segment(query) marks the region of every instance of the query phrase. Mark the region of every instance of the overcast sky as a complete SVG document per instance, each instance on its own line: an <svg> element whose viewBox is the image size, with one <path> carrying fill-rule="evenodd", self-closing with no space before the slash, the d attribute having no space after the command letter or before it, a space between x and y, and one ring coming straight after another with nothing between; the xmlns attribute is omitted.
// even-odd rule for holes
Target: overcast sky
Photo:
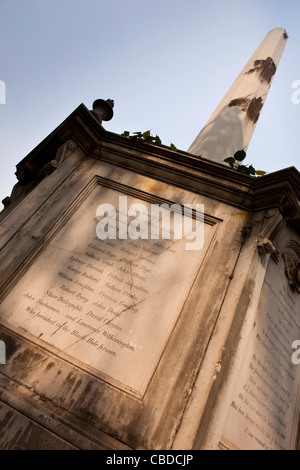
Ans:
<svg viewBox="0 0 300 470"><path fill-rule="evenodd" d="M0 0L0 80L6 83L6 104L0 104L0 157L1 161L0 200L9 195L16 181L14 173L16 164L63 121L82 102L90 109L95 98L113 99L115 103L113 120L102 124L106 129L116 133L152 130L152 134L158 134L166 145L173 143L181 150L187 150L239 73L268 31L276 27L286 28L289 38L248 150L246 163L252 163L255 168L271 172L291 166L299 167L299 139L300 105L292 102L292 94L298 91L292 88L293 83L300 80L300 0L228 0L150 0ZM3 102L3 88L0 98Z"/></svg>

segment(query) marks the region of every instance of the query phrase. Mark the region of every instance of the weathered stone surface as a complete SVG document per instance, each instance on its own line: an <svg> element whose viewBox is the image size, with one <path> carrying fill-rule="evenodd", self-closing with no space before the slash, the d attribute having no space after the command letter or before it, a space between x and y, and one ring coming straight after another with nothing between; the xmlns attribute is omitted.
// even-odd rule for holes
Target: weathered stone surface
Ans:
<svg viewBox="0 0 300 470"><path fill-rule="evenodd" d="M269 449L282 450L294 447L299 424L298 417L295 411L299 406L299 390L300 370L299 365L293 363L292 358L293 351L292 346L294 340L300 337L300 298L296 291L291 288L284 273L284 254L290 253L295 258L299 257L300 247L300 241L295 232L285 229L276 241L280 254L277 263L272 260L269 264L262 288L256 313L247 342L239 376L232 398L227 417L222 442L228 445L244 449ZM298 253L293 250L291 246L295 247Z"/></svg>
<svg viewBox="0 0 300 470"><path fill-rule="evenodd" d="M151 231L160 226L159 221L151 215L151 204L141 199L145 195L140 191L140 197L126 196L118 190L106 187L106 180L95 179L94 186L89 195L52 240L1 305L3 324L12 325L31 337L38 338L84 364L105 380L137 396L143 396L163 351L202 261L206 248L210 245L212 226L199 220L199 240L192 241L185 238L174 239L174 216L170 221L170 239L159 239L159 230L156 239L151 240ZM143 220L147 225L144 239L121 238L101 240L97 237L97 207L108 202L117 209L116 220L119 233L132 218L128 218L127 210L137 204L148 213ZM179 228L184 231L188 218L178 213ZM167 223L170 210L164 209L164 216ZM152 199L158 206L158 200ZM187 244L193 249L187 250Z"/></svg>
<svg viewBox="0 0 300 470"><path fill-rule="evenodd" d="M1 422L0 436L1 450L74 450L76 448L48 431L43 427L38 425L13 409L2 403L0 403L0 424Z"/></svg>
<svg viewBox="0 0 300 470"><path fill-rule="evenodd" d="M112 449L166 449L217 448L231 438L233 446L242 447L227 431L226 417L239 383L241 359L249 342L268 268L281 250L275 241L286 223L291 231L299 231L299 174L296 169L289 169L257 179L242 175L215 162L200 160L184 153L139 143L105 131L94 116L82 105L22 162L19 168L38 163L39 158L58 161L57 168L24 193L1 213L0 280L0 339L6 344L6 364L0 364L0 402L3 411L1 422L6 431L1 435L0 448L19 448L21 442L14 436L33 436L22 440L24 446L42 448L49 438L49 448ZM204 204L204 244L200 250L186 251L185 240L138 240L126 239L106 241L96 240L97 208L100 203L112 203L118 206L120 196L127 196L128 203L159 204ZM295 296L284 266L278 278ZM242 236L242 229L251 222L253 228L246 239ZM292 408L296 417L300 407L294 400ZM294 445L291 434L284 444Z"/></svg>

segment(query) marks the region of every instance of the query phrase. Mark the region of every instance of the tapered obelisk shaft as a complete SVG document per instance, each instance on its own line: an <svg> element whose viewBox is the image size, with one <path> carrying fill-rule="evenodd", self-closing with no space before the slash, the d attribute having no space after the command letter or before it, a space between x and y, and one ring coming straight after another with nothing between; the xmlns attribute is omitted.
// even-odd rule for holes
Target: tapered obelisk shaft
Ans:
<svg viewBox="0 0 300 470"><path fill-rule="evenodd" d="M285 29L275 28L267 34L225 96L208 121L187 151L193 154L201 156L217 162L223 162L225 158L233 156L235 152L242 149L246 151L253 133L283 51L288 37Z"/></svg>

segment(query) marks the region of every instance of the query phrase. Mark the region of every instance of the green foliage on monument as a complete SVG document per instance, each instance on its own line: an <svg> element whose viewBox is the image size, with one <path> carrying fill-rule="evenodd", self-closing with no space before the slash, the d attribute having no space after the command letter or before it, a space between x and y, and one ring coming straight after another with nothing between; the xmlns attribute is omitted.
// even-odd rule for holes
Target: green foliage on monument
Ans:
<svg viewBox="0 0 300 470"><path fill-rule="evenodd" d="M245 165L241 163L246 157L246 152L243 150L238 150L233 157L224 158L224 162L228 163L231 168L241 173L254 177L258 176L262 176L266 174L266 172L262 170L256 170L251 163L251 165ZM174 151L179 151L173 143L168 146L164 145L158 135L151 135L151 130L148 130L144 132L139 131L131 133L128 131L124 131L121 135L129 138L133 140L154 145L168 148ZM199 155L198 158L202 158Z"/></svg>
<svg viewBox="0 0 300 470"><path fill-rule="evenodd" d="M178 151L178 150L174 144L172 143L168 146L164 145L158 135L152 136L150 130L143 132L137 131L139 132L134 132L130 135L130 131L124 131L121 135L137 141L168 148L169 148L174 151Z"/></svg>
<svg viewBox="0 0 300 470"><path fill-rule="evenodd" d="M251 176L255 177L256 176L262 176L266 174L266 172L262 170L257 170L252 166L254 165L245 165L240 163L246 158L246 152L243 150L238 150L234 155L233 157L229 157L225 159L224 158L224 162L228 163L231 168L236 170L241 173Z"/></svg>

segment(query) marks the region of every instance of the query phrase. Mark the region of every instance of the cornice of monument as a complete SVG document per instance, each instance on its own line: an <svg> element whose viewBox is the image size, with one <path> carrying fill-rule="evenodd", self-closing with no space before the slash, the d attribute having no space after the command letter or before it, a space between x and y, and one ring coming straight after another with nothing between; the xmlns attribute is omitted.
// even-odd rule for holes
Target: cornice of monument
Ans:
<svg viewBox="0 0 300 470"><path fill-rule="evenodd" d="M294 219L300 221L300 175L297 169L292 167L277 171L258 178L242 174L220 163L203 158L196 157L187 152L181 151L174 152L168 148L138 142L126 137L104 130L98 118L82 103L68 116L64 122L60 125L21 161L17 165L16 176L27 192L26 187L33 184L34 176L54 161L59 148L70 140L80 147L87 156L105 161L143 174L182 188L193 191L226 203L251 211L255 211L278 207L288 219Z"/></svg>

